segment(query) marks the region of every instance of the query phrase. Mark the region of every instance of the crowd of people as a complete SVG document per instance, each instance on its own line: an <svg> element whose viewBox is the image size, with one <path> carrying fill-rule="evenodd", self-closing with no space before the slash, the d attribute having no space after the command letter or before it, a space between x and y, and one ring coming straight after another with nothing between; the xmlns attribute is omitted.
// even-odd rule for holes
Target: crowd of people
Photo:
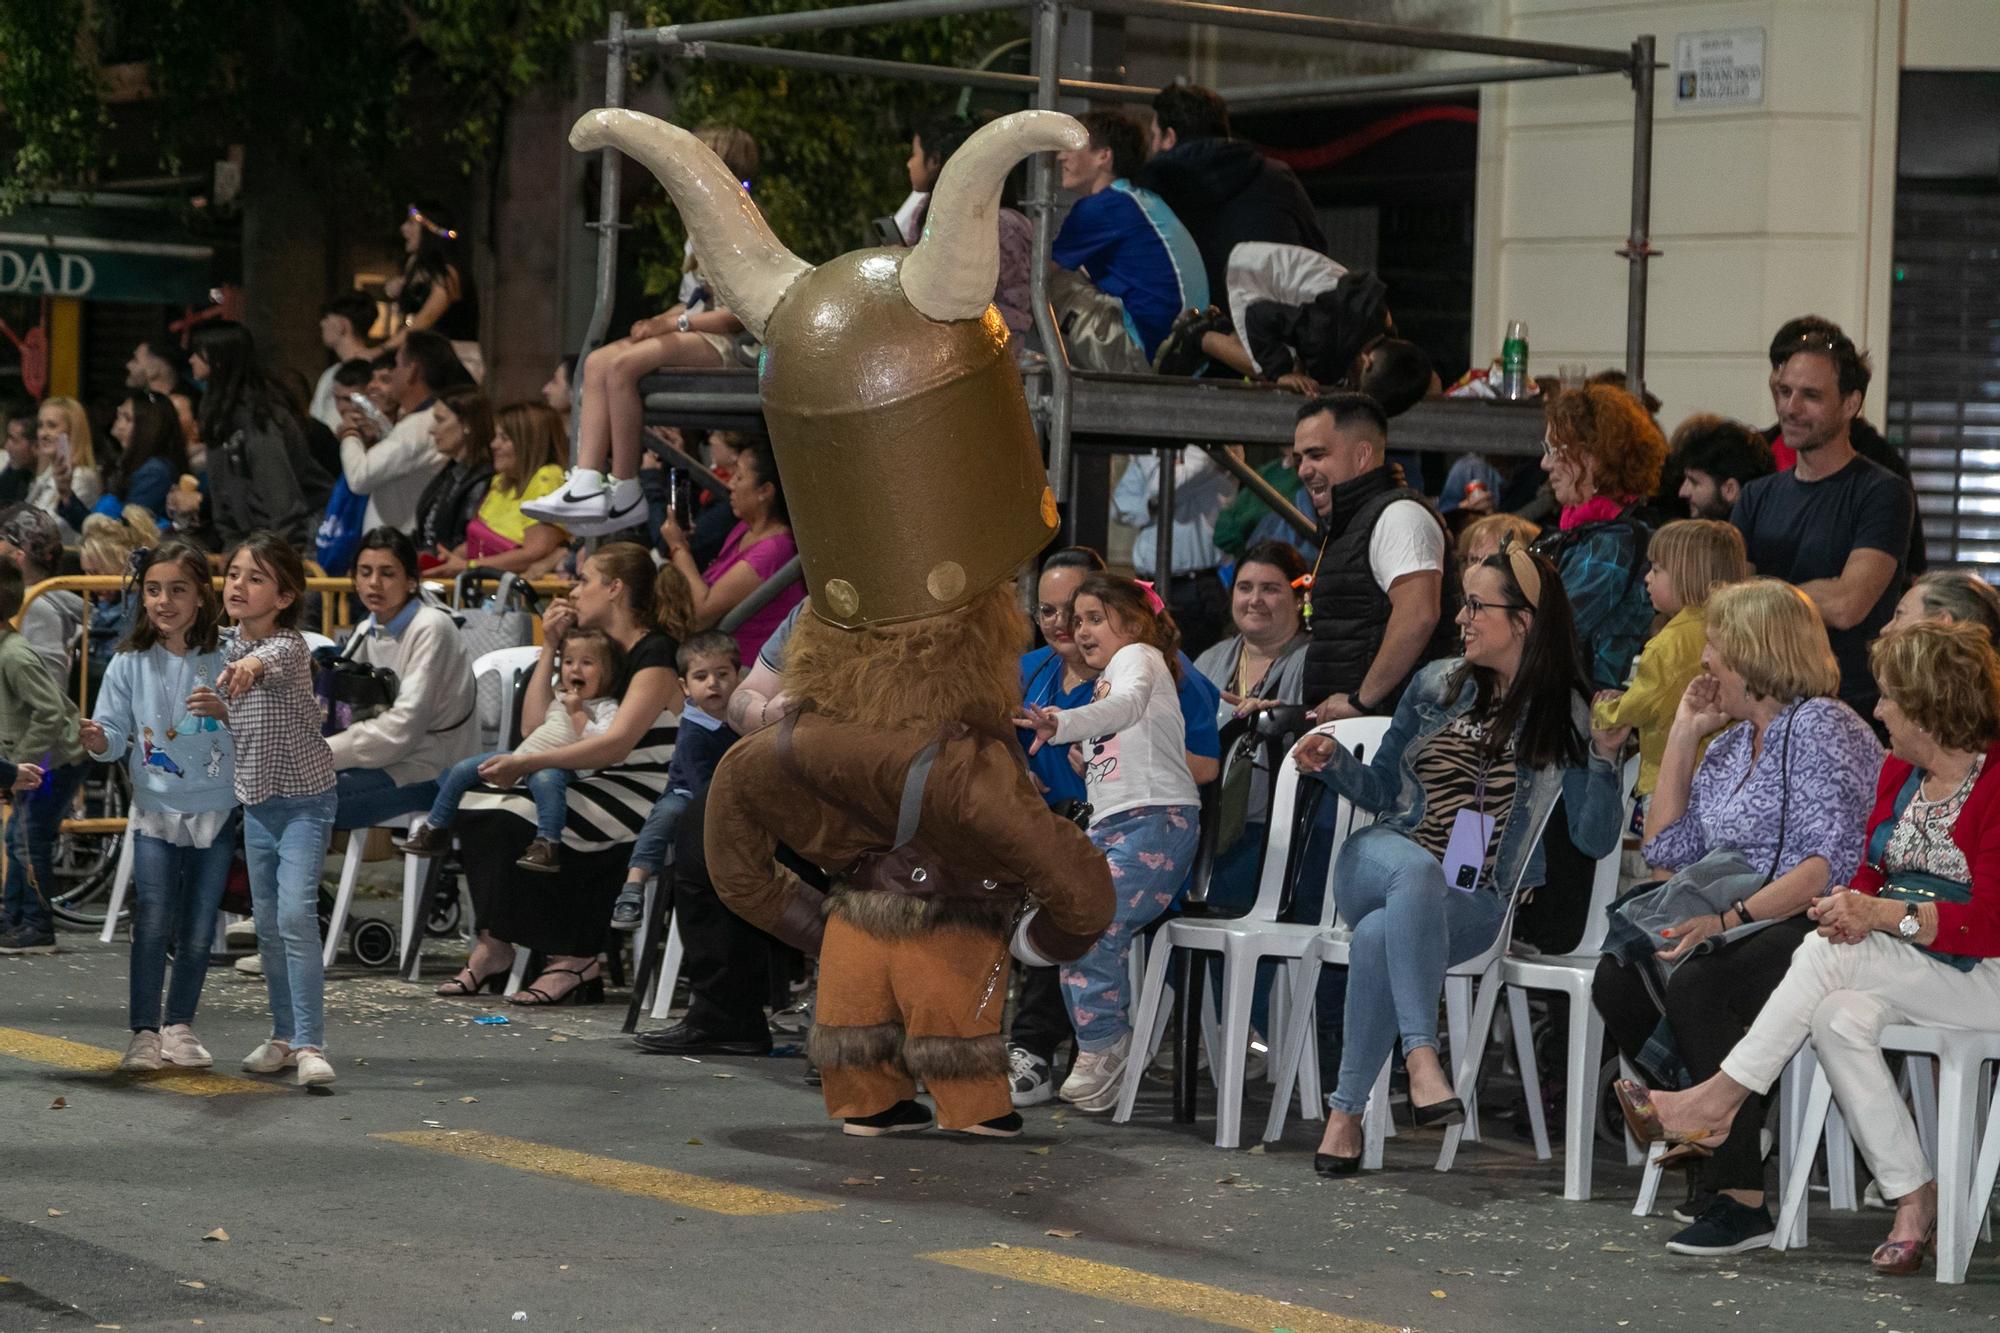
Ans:
<svg viewBox="0 0 2000 1333"><path fill-rule="evenodd" d="M1847 334L1817 316L1786 323L1770 345L1773 429L1698 414L1668 435L1617 375L1548 386L1542 459L1459 458L1435 495L1392 452L1393 419L1438 386L1422 352L1395 338L1381 282L1332 261L1297 179L1237 139L1215 94L1182 85L1160 93L1150 132L1120 113L1093 113L1060 168L1076 201L1056 239L1058 313L1080 365L1249 377L1303 395L1291 445L1261 470L1316 526L1305 538L1192 447L1175 461L1174 513L1157 514L1157 460L1126 467L1113 506L1137 533L1131 578L1081 546L1041 555L1032 614L1041 642L996 645L1020 752L1048 806L1081 825L1118 889L1112 921L1073 962L1025 969L1006 1036L1010 1109L931 1078L947 1127L1018 1134L1021 1109L1059 1097L1087 1113L1110 1110L1137 1059L1128 953L1186 894L1205 820L1219 822L1207 910L1247 907L1267 844L1276 760L1292 742L1308 785L1291 910L1316 920L1328 891L1353 933L1348 968L1327 968L1316 1009L1323 1065L1336 1070L1316 1171L1358 1171L1364 1107L1384 1061L1400 1058L1417 1127L1465 1119L1438 1050L1443 976L1511 926L1520 945L1562 954L1581 938L1595 865L1636 831L1650 874L1619 899L1592 996L1619 1051L1644 1078L1617 1091L1636 1134L1669 1142L1693 1170L1674 1251L1725 1255L1766 1243L1764 1102L1793 1050L1814 1039L1895 1220L1876 1268L1913 1272L1936 1214L1935 1187L1874 1037L1887 1022L1978 1022L2000 982L1991 753L2000 740L2000 596L1972 575L1925 572L1912 487L1861 416L1871 367ZM135 348L101 456L84 405L61 397L9 416L0 504L0 776L13 792L0 955L51 953L55 834L91 762L128 767L135 868L128 1071L212 1063L194 1029L214 915L239 845L246 860L272 1027L243 1067L331 1084L315 903L331 837L422 815L398 847L459 860L478 923L467 958L438 996L499 994L520 949L542 959L514 1005L601 1002L605 962L659 878L685 944L686 1015L637 1041L653 1054L768 1053L786 982L809 969L780 939L818 937L819 922L753 925L718 896L710 871L750 854L708 810L708 786L735 741L798 722L791 691L845 669L786 572L798 551L770 442L712 431L706 461L726 490L684 489L650 464L638 377L660 366L739 363L755 344L692 255L678 303L551 378L542 400L495 405L481 388L469 272L437 207L410 207L396 333L373 346L374 302L343 294L321 312L329 365L314 389L265 365L247 329L221 320ZM477 569L572 580L546 610L512 748L482 748L471 654L428 582ZM391 681L392 699L348 718L328 715L303 635L308 567L348 582L362 617L343 657ZM925 196L968 132L948 118L917 129L910 183ZM998 307L1027 354L1019 236L1002 211ZM84 597L26 591L72 566L127 577L123 592ZM699 137L747 187L758 164L747 134L711 127ZM863 1136L929 1127L908 1100L845 1124ZM1387 717L1382 745L1357 759L1337 724ZM1331 857L1337 798L1375 816ZM882 707L922 707L923 680L881 680ZM828 868L779 846L784 873L822 884ZM927 200L913 197L896 226L921 236Z"/></svg>

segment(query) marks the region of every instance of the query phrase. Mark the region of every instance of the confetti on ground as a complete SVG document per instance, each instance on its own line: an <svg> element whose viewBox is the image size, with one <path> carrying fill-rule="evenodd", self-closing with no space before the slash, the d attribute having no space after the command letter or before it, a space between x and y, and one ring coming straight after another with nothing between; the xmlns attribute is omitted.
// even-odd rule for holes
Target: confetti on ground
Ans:
<svg viewBox="0 0 2000 1333"><path fill-rule="evenodd" d="M218 1227L200 1237L204 1242L228 1242L231 1238L225 1229Z"/></svg>

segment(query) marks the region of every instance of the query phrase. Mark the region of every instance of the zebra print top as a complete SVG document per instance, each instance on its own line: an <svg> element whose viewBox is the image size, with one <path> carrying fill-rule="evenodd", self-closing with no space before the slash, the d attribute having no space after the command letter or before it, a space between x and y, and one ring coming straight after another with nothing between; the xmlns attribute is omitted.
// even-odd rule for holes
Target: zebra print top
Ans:
<svg viewBox="0 0 2000 1333"><path fill-rule="evenodd" d="M635 840L648 815L667 788L669 766L678 729L679 710L663 711L622 763L572 780L567 793L568 812L562 845L578 852L598 851ZM461 812L500 811L534 824L536 808L524 785L501 790L482 784L469 791L461 807Z"/></svg>
<svg viewBox="0 0 2000 1333"><path fill-rule="evenodd" d="M1455 818L1461 809L1478 808L1493 819L1496 835L1488 840L1481 883L1490 883L1499 831L1507 821L1516 787L1517 773L1511 736L1496 756L1486 756L1489 724L1467 712L1451 720L1415 754L1411 768L1422 789L1424 802L1422 820L1409 836L1427 851L1442 859L1448 846Z"/></svg>

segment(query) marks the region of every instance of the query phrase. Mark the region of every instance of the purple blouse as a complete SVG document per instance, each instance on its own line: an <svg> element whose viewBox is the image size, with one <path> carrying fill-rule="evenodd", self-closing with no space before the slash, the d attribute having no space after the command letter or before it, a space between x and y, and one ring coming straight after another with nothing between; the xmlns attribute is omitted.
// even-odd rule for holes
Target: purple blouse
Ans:
<svg viewBox="0 0 2000 1333"><path fill-rule="evenodd" d="M1831 884L1846 884L1860 865L1883 752L1872 730L1851 708L1834 698L1809 699L1787 708L1768 726L1761 754L1752 765L1750 723L1741 721L1716 736L1694 774L1686 812L1645 844L1645 859L1653 866L1678 870L1719 849L1736 849L1759 871L1775 863L1780 876L1815 855L1827 860ZM1782 822L1784 846L1777 847Z"/></svg>

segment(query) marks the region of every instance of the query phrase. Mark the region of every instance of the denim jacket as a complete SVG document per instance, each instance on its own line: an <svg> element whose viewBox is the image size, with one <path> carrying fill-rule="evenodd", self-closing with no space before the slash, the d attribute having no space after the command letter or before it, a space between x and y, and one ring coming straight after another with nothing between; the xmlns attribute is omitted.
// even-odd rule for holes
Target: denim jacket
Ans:
<svg viewBox="0 0 2000 1333"><path fill-rule="evenodd" d="M1579 850L1594 859L1608 854L1618 845L1624 816L1619 764L1602 759L1591 748L1586 764L1576 767L1519 768L1511 810L1500 831L1494 864L1494 883L1508 894L1543 883L1542 831L1559 796L1564 798L1571 839ZM1405 692L1379 749L1365 764L1341 746L1319 777L1338 794L1377 816L1377 824L1407 835L1422 821L1425 797L1413 770L1413 756L1434 735L1473 706L1477 687L1468 679L1455 699L1447 696L1449 678L1462 664L1462 658L1438 660L1422 669ZM1576 728L1587 737L1589 728L1588 707L1580 695L1572 702Z"/></svg>

